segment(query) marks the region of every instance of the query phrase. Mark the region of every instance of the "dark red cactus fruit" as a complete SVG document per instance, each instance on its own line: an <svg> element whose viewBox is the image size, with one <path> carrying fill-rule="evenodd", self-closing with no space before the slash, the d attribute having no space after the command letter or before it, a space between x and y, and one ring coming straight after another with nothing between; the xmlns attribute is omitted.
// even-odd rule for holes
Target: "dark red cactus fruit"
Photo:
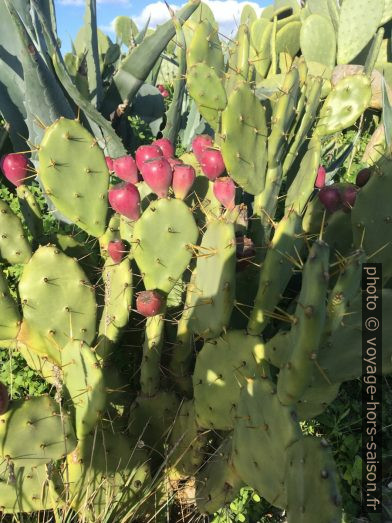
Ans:
<svg viewBox="0 0 392 523"><path fill-rule="evenodd" d="M210 135L203 134L205 135L199 135L194 138L192 142L192 149L195 155L196 159L200 162L200 159L202 154L206 148L214 146L213 145L213 140Z"/></svg>
<svg viewBox="0 0 392 523"><path fill-rule="evenodd" d="M162 91L166 90L165 89L164 85L160 84L159 84L156 86L158 90L162 93Z"/></svg>
<svg viewBox="0 0 392 523"><path fill-rule="evenodd" d="M210 148L206 148L202 153L200 159L200 163L202 171L209 179L213 181L225 172L225 167L222 155L220 151L216 149Z"/></svg>
<svg viewBox="0 0 392 523"><path fill-rule="evenodd" d="M109 190L108 195L109 202L114 211L128 218L129 220L134 221L140 217L140 195L136 186L132 184L124 182L115 186Z"/></svg>
<svg viewBox="0 0 392 523"><path fill-rule="evenodd" d="M342 199L343 209L346 212L350 212L355 203L358 191L358 189L355 185L351 184L348 184L343 190L341 196Z"/></svg>
<svg viewBox="0 0 392 523"><path fill-rule="evenodd" d="M318 169L317 175L315 183L315 188L321 189L322 188L325 186L326 176L326 168L325 170L324 166L320 166Z"/></svg>
<svg viewBox="0 0 392 523"><path fill-rule="evenodd" d="M339 191L336 187L332 186L326 186L320 190L318 195L320 201L328 212L334 213L342 207L342 201L341 196Z"/></svg>
<svg viewBox="0 0 392 523"><path fill-rule="evenodd" d="M138 171L136 163L132 156L126 156L114 159L113 160L113 170L117 177L129 183L136 184L138 181Z"/></svg>
<svg viewBox="0 0 392 523"><path fill-rule="evenodd" d="M159 147L163 155L166 159L173 158L174 156L174 152L175 152L173 143L169 139L165 138L160 138L162 139L155 140L152 145L155 145Z"/></svg>
<svg viewBox="0 0 392 523"><path fill-rule="evenodd" d="M142 168L145 161L161 157L163 156L161 149L155 145L144 145L139 147L136 151L135 156L137 166L140 172Z"/></svg>
<svg viewBox="0 0 392 523"><path fill-rule="evenodd" d="M223 177L215 180L213 187L213 191L215 196L220 203L227 209L232 210L235 206L235 193L236 189L235 184L231 178L227 177Z"/></svg>
<svg viewBox="0 0 392 523"><path fill-rule="evenodd" d="M136 306L138 313L146 317L151 317L159 314L162 310L164 303L164 299L162 295L158 291L154 290L147 291L143 291L138 293L136 301Z"/></svg>
<svg viewBox="0 0 392 523"><path fill-rule="evenodd" d="M125 252L125 245L123 241L119 240L115 240L108 243L108 253L111 258L115 264L119 264L122 260L124 256Z"/></svg>
<svg viewBox="0 0 392 523"><path fill-rule="evenodd" d="M105 156L105 159L109 172L113 172L114 171L113 164L113 159L111 157Z"/></svg>
<svg viewBox="0 0 392 523"><path fill-rule="evenodd" d="M8 391L5 385L1 382L0 383L0 415L2 415L6 413L8 409L9 403L9 398Z"/></svg>
<svg viewBox="0 0 392 523"><path fill-rule="evenodd" d="M366 185L370 178L372 174L372 173L371 169L367 168L365 168L360 171L359 171L357 175L355 184L359 187L362 187Z"/></svg>
<svg viewBox="0 0 392 523"><path fill-rule="evenodd" d="M28 159L24 155L15 153L11 153L2 157L0 165L2 171L4 175L11 183L17 187L24 183L25 180L28 176Z"/></svg>
<svg viewBox="0 0 392 523"><path fill-rule="evenodd" d="M195 169L192 166L184 164L176 164L173 169L173 174L172 187L176 198L181 199L185 199L193 185L196 177Z"/></svg>
<svg viewBox="0 0 392 523"><path fill-rule="evenodd" d="M146 183L159 198L166 198L172 181L172 168L165 158L161 157L161 158L152 159L144 162L141 171L143 178Z"/></svg>
<svg viewBox="0 0 392 523"><path fill-rule="evenodd" d="M170 96L169 90L168 92L165 88L162 92L161 90L161 93L162 97L166 98Z"/></svg>

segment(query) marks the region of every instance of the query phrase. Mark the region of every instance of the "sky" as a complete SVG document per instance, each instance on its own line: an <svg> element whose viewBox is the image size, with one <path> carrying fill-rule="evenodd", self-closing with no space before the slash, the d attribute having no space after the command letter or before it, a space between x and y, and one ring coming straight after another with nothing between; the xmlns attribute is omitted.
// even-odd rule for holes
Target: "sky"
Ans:
<svg viewBox="0 0 392 523"><path fill-rule="evenodd" d="M163 1L149 2L138 0L97 0L98 26L114 40L113 21L117 15L125 15L133 18L139 28L143 26L151 14L150 26L153 27L166 21L169 17L167 7ZM74 38L83 23L85 0L55 0L58 30L59 36L62 42L62 50L67 52L70 48L70 38ZM219 0L205 0L212 10L223 34L230 36L235 27L244 4L250 4L259 12L263 6L271 4L271 0L244 1L230 0L223 1ZM170 4L174 9L181 7L186 2L181 0Z"/></svg>

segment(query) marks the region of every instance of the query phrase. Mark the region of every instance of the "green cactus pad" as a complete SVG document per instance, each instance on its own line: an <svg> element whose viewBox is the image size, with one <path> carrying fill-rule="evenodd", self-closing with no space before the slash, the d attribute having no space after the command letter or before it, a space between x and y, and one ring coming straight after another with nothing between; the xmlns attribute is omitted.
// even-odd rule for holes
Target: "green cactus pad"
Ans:
<svg viewBox="0 0 392 523"><path fill-rule="evenodd" d="M21 317L18 308L11 295L8 286L7 281L2 270L0 268L0 340L10 340L16 338L20 328Z"/></svg>
<svg viewBox="0 0 392 523"><path fill-rule="evenodd" d="M170 436L170 445L173 450L170 454L169 463L170 472L169 473L171 479L184 479L195 474L199 469L203 462L203 448L207 441L207 434L201 432L196 422L194 406L192 400L186 400L181 406L176 417Z"/></svg>
<svg viewBox="0 0 392 523"><path fill-rule="evenodd" d="M339 392L340 384L336 383L331 384L325 381L320 381L323 379L317 374L315 378L297 403L296 407L298 418L301 421L314 418L323 412L336 398Z"/></svg>
<svg viewBox="0 0 392 523"><path fill-rule="evenodd" d="M139 396L134 402L131 407L129 422L129 432L132 442L140 447L146 446L149 452L152 451L152 458L154 462L159 461L164 451L164 447L168 440L179 406L178 400L173 392L160 392L152 397L147 397Z"/></svg>
<svg viewBox="0 0 392 523"><path fill-rule="evenodd" d="M26 239L20 219L14 214L6 202L0 200L0 257L4 260L11 264L20 264L27 263L31 257L31 247Z"/></svg>
<svg viewBox="0 0 392 523"><path fill-rule="evenodd" d="M196 476L196 500L198 509L201 514L212 514L231 502L237 495L244 484L238 475L233 465L232 456L232 434L225 438L221 444L211 456L205 465Z"/></svg>
<svg viewBox="0 0 392 523"><path fill-rule="evenodd" d="M324 65L330 68L334 67L336 59L336 35L331 21L327 18L318 14L312 14L302 23L300 38L301 50L307 63L316 62Z"/></svg>
<svg viewBox="0 0 392 523"><path fill-rule="evenodd" d="M266 18L260 18L252 23L250 37L250 61L261 78L265 78L271 63L271 56L270 52L271 42L271 36L273 28L273 23Z"/></svg>
<svg viewBox="0 0 392 523"><path fill-rule="evenodd" d="M107 429L99 429L80 441L74 452L67 457L67 468L63 478L69 485L70 503L73 508L89 515L88 521L95 521L104 514L109 514L117 521L121 520L121 516L116 517L117 509L125 512L133 507L136 501L142 493L147 481L151 481L149 468L146 454L143 450L132 447L127 437L120 433L113 433L111 426Z"/></svg>
<svg viewBox="0 0 392 523"><path fill-rule="evenodd" d="M287 469L285 481L287 488L287 505L286 510L288 523L312 523L316 521L322 523L340 522L342 517L341 502L338 486L338 473L330 450L327 443L324 439L308 436L292 445L288 451Z"/></svg>
<svg viewBox="0 0 392 523"><path fill-rule="evenodd" d="M196 243L198 236L198 230L190 210L183 201L175 199L161 199L151 203L139 220L135 223L133 246L134 257L141 272L145 286L147 290L159 289L165 293L169 293L186 268L192 256L192 251L189 246Z"/></svg>
<svg viewBox="0 0 392 523"><path fill-rule="evenodd" d="M199 248L196 269L196 276L194 281L191 307L193 307L189 324L191 330L195 333L206 338L215 338L228 327L232 310L234 304L235 292L236 245L234 224L216 220L209 223Z"/></svg>
<svg viewBox="0 0 392 523"><path fill-rule="evenodd" d="M48 396L40 396L25 400L15 400L11 402L8 411L0 417L0 454L4 459L8 456L17 467L29 467L48 463L52 460L58 460L73 451L76 446L76 441L72 425L65 411L60 411L58 403L52 398Z"/></svg>
<svg viewBox="0 0 392 523"><path fill-rule="evenodd" d="M25 360L28 366L42 377L46 381L51 384L57 386L61 384L62 376L62 372L60 368L46 356L40 356L35 352L21 342L16 342L15 347Z"/></svg>
<svg viewBox="0 0 392 523"><path fill-rule="evenodd" d="M90 347L83 342L77 341L71 341L61 351L64 384L73 406L75 422L75 428L76 434L79 440L91 432L97 424L101 417L105 408L106 396L103 373L97 358L95 354Z"/></svg>
<svg viewBox="0 0 392 523"><path fill-rule="evenodd" d="M62 214L89 234L98 237L105 233L107 211L108 207L107 198L109 175L104 155L96 140L78 121L61 118L46 130L38 151L39 163L39 175L46 193L55 206Z"/></svg>
<svg viewBox="0 0 392 523"><path fill-rule="evenodd" d="M161 356L164 339L164 327L165 325L163 313L147 318L145 329L145 333L143 345L143 353L140 374L141 393L147 397L153 396L159 391L161 374Z"/></svg>
<svg viewBox="0 0 392 523"><path fill-rule="evenodd" d="M288 54L292 57L296 56L300 48L300 38L301 22L297 21L293 21L285 25L277 32L276 39L276 53L278 54L283 52Z"/></svg>
<svg viewBox="0 0 392 523"><path fill-rule="evenodd" d="M113 264L112 259L107 260L103 269L102 276L105 287L104 307L100 321L98 334L97 351L101 357L105 357L109 351L113 343L117 341L120 335L121 331L128 323L133 294L132 279L132 272L129 259L125 258L120 264Z"/></svg>
<svg viewBox="0 0 392 523"><path fill-rule="evenodd" d="M392 275L392 215L390 201L386 195L392 194L392 175L391 168L392 162L386 159L379 163L378 168L369 181L359 192L354 206L351 213L351 218L355 245L364 249L367 255L372 257L371 259L372 263L383 263L383 278L386 282Z"/></svg>
<svg viewBox="0 0 392 523"><path fill-rule="evenodd" d="M82 340L89 344L93 342L95 336L96 320L96 306L94 289L75 260L68 257L55 247L51 246L45 246L38 249L25 267L19 285L19 290L23 311L24 319L18 339L41 355L48 355L56 364L61 362L60 351L70 340L75 339Z"/></svg>
<svg viewBox="0 0 392 523"><path fill-rule="evenodd" d="M320 370L314 374L321 380L327 380L331 383L340 383L354 379L362 375L362 338L361 311L361 295L359 295L347 310L341 325L323 344L319 352L318 361ZM392 326L391 322L385 322L383 328L383 340L382 363L381 374L388 374L392 372ZM384 289L382 294L383 306L383 316L388 319L392 313L392 291L389 289Z"/></svg>
<svg viewBox="0 0 392 523"><path fill-rule="evenodd" d="M330 135L342 130L353 125L356 121L368 107L372 97L370 79L364 75L355 75L343 78L331 91L326 99L320 112L318 125L315 131L321 136Z"/></svg>
<svg viewBox="0 0 392 523"><path fill-rule="evenodd" d="M34 239L39 242L43 234L43 227L42 214L36 198L26 185L21 185L17 187L17 193L19 201L20 209L24 219L24 221Z"/></svg>
<svg viewBox="0 0 392 523"><path fill-rule="evenodd" d="M260 379L256 380L249 380L247 385L241 391L233 437L233 462L238 474L245 483L258 491L258 493L274 506L284 508L286 504L285 471L286 451L293 443L301 438L301 430L296 418L295 410L281 405L275 392L274 385L267 379ZM272 469L270 463L274 464Z"/></svg>
<svg viewBox="0 0 392 523"><path fill-rule="evenodd" d="M31 467L31 466L11 468L5 459L0 466L0 512L3 514L11 514L37 512L57 508L62 505L62 501L56 491L50 474L45 465Z"/></svg>
<svg viewBox="0 0 392 523"><path fill-rule="evenodd" d="M266 140L267 134L265 110L247 84L244 83L232 92L226 109L222 115L222 153L227 171L234 181L246 191L252 194L258 194L263 190L265 181L266 161Z"/></svg>
<svg viewBox="0 0 392 523"><path fill-rule="evenodd" d="M200 22L196 27L186 53L187 63L187 67L190 68L196 64L204 63L206 65L214 71L218 77L222 77L224 70L224 58L222 48L217 29L206 19Z"/></svg>
<svg viewBox="0 0 392 523"><path fill-rule="evenodd" d="M346 64L350 62L360 53L373 37L377 31L382 19L384 8L384 0L376 2L372 0L344 0L340 9L339 22L337 64Z"/></svg>
<svg viewBox="0 0 392 523"><path fill-rule="evenodd" d="M221 80L214 70L214 69L203 63L197 63L190 68L187 73L187 85L190 96L195 100L200 113L214 129L218 128L221 113L225 108L227 104L227 100L226 93Z"/></svg>
<svg viewBox="0 0 392 523"><path fill-rule="evenodd" d="M277 391L279 399L284 406L294 404L302 395L310 383L321 338L326 318L326 294L328 285L329 265L329 248L327 244L319 240L313 244L303 271L301 292L298 299L298 304L295 311L295 320L291 329L292 350L288 361L283 369L279 372Z"/></svg>
<svg viewBox="0 0 392 523"><path fill-rule="evenodd" d="M276 367L280 369L284 367L288 360L292 347L291 342L290 331L278 331L265 345L265 356L267 361Z"/></svg>
<svg viewBox="0 0 392 523"><path fill-rule="evenodd" d="M236 408L239 400L241 389L246 385L247 379L266 375L266 369L263 365L264 351L264 346L258 337L248 335L242 331L230 331L221 337L214 340L207 341L197 356L193 379L196 419L200 427L218 430L231 430L236 421Z"/></svg>
<svg viewBox="0 0 392 523"><path fill-rule="evenodd" d="M255 335L260 333L264 330L268 323L270 318L279 302L284 291L294 271L298 256L304 242L302 235L301 216L294 211L290 211L279 223L269 247L260 274L257 293L254 303L254 307L251 313L248 325L248 332Z"/></svg>

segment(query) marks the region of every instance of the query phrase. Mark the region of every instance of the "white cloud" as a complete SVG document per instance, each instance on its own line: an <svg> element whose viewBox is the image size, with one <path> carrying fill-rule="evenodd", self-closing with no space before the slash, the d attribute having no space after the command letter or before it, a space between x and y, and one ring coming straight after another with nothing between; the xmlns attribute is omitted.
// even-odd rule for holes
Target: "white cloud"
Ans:
<svg viewBox="0 0 392 523"><path fill-rule="evenodd" d="M130 0L97 0L98 5L99 4L118 5L123 5L130 6L131 4ZM86 4L85 0L59 0L60 5L71 6L85 6Z"/></svg>
<svg viewBox="0 0 392 523"><path fill-rule="evenodd" d="M257 3L253 2L230 0L223 1L221 0L205 0L205 2L211 9L220 28L220 32L229 35L236 29L243 7L248 4L254 8L259 15L263 9ZM158 1L147 5L138 16L133 18L139 27L143 26L147 21L149 16L151 16L150 26L154 27L167 21L170 16L167 8L164 2ZM175 11L182 6L176 5L170 5Z"/></svg>

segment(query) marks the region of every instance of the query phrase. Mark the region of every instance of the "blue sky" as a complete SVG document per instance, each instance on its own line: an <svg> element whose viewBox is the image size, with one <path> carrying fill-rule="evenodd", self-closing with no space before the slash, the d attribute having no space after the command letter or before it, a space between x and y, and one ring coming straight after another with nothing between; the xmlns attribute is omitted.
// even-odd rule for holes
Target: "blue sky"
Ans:
<svg viewBox="0 0 392 523"><path fill-rule="evenodd" d="M163 1L148 2L137 0L97 0L98 6L98 24L109 36L113 37L111 30L111 24L115 17L119 15L131 16L136 22L140 28L151 13L151 27L163 22L168 18L167 9ZM63 50L68 51L70 47L70 37L74 38L79 28L83 25L84 9L85 0L55 0L59 36L63 43ZM220 25L222 32L229 35L235 26L235 21L243 6L248 3L258 9L271 3L271 0L262 0L246 2L234 0L206 0ZM174 7L182 6L185 1L174 1L169 4Z"/></svg>

